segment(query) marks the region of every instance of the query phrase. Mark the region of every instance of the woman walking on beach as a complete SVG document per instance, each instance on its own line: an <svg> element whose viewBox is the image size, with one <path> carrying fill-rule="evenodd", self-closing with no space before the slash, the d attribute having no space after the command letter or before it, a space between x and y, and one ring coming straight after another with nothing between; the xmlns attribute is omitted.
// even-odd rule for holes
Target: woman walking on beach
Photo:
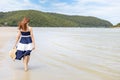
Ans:
<svg viewBox="0 0 120 80"><path fill-rule="evenodd" d="M18 29L18 34L17 35L15 44L13 48L16 48L17 46L16 58L17 60L21 60L23 57L24 69L26 72L28 69L28 64L30 57L30 55L31 51L35 49L35 42L33 34L32 27L28 26L28 24L30 20L28 18L24 18L19 24Z"/></svg>

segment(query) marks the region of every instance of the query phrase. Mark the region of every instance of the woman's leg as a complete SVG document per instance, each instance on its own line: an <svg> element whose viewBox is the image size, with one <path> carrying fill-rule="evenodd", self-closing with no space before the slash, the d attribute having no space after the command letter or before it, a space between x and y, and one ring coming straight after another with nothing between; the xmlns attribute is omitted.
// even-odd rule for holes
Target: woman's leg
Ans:
<svg viewBox="0 0 120 80"><path fill-rule="evenodd" d="M24 69L26 72L28 69L28 64L30 57L28 54L27 56L25 56L23 57Z"/></svg>
<svg viewBox="0 0 120 80"><path fill-rule="evenodd" d="M30 56L28 54L26 57L27 62L27 66L28 65L30 58Z"/></svg>

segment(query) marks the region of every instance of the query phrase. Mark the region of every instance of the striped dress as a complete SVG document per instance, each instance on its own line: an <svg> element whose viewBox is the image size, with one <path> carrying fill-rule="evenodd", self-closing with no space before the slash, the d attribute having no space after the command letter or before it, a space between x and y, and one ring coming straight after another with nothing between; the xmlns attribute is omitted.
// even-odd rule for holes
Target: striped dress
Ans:
<svg viewBox="0 0 120 80"><path fill-rule="evenodd" d="M17 46L16 59L21 60L21 58L25 56L30 55L30 54L32 50L32 40L30 35L30 31L24 32L21 31L21 35L20 40Z"/></svg>

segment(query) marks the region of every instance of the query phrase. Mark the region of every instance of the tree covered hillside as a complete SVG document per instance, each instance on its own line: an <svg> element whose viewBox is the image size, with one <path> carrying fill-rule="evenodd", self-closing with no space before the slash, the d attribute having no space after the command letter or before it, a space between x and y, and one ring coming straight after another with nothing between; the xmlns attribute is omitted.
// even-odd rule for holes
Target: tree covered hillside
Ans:
<svg viewBox="0 0 120 80"><path fill-rule="evenodd" d="M120 23L117 24L112 27L120 27Z"/></svg>
<svg viewBox="0 0 120 80"><path fill-rule="evenodd" d="M22 20L23 17L29 17L30 19L30 25L32 26L47 27L51 26L52 27L111 27L112 25L109 21L103 20L95 17L87 16L73 16L61 14L54 13L50 13L44 12L33 10L20 10L18 11L4 12L0 12L0 26L17 26L20 20Z"/></svg>

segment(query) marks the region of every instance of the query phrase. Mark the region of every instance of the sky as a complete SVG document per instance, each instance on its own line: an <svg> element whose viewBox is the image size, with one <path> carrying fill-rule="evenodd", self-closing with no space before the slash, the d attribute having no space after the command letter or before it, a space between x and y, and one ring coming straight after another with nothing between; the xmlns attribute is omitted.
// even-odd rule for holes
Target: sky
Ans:
<svg viewBox="0 0 120 80"><path fill-rule="evenodd" d="M120 0L1 0L0 3L0 12L5 12L19 10L28 10L30 9L37 10L45 12L60 13L62 14L73 15L88 16L92 16L107 20L111 22L111 23L115 25L115 24L120 23Z"/></svg>

